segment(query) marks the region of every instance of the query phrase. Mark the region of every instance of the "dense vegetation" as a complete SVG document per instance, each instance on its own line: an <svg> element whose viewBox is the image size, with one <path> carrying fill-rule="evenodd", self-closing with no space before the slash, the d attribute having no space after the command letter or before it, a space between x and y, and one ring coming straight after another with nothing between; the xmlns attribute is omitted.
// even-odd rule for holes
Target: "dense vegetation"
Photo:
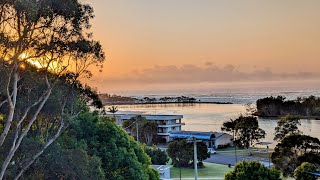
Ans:
<svg viewBox="0 0 320 180"><path fill-rule="evenodd" d="M304 98L298 98L295 100L286 100L286 98L282 96L274 97L270 96L272 97L268 97L261 99L257 100L257 111L255 114L259 116L273 117L276 116L284 116L288 114L300 116L304 116L311 117L311 116L320 117L320 98L318 97L312 96Z"/></svg>
<svg viewBox="0 0 320 180"><path fill-rule="evenodd" d="M149 167L151 160L144 151L144 147L139 144L122 129L115 124L113 119L100 118L97 113L90 113L86 104L90 102L94 107L100 107L101 103L97 98L97 94L88 87L83 87L78 81L70 83L71 75L67 75L58 77L57 87L52 92L50 97L42 109L27 136L25 137L12 160L6 172L5 177L11 180L22 172L24 178L35 179L144 179L158 179L158 173ZM34 94L24 94L25 87L33 86L41 91L42 85L41 77L36 68L28 65L23 77L20 81L22 84L18 92L20 96L17 107L17 117L20 110L23 112L25 103L32 100ZM11 146L11 141L15 136L15 132L9 132L8 137L8 141L5 141L0 151L1 161L6 158L6 152L10 150ZM62 106L64 113L66 126L60 131L61 110ZM6 116L7 109L5 105L0 108L1 119L3 120ZM47 143L54 138L55 142L49 144ZM55 133L59 130L59 138ZM61 97L65 98L61 102ZM50 76L56 76L52 73ZM3 129L3 121L1 121Z"/></svg>
<svg viewBox="0 0 320 180"><path fill-rule="evenodd" d="M13 0L11 1L0 1L0 115L0 160L1 166L0 179L138 179L160 179L157 171L149 167L151 160L145 152L143 147L135 141L120 127L115 124L113 119L99 117L97 113L89 112L89 105L91 110L102 108L102 104L96 92L89 87L82 84L78 79L91 77L91 73L88 69L92 66L99 70L105 58L100 43L92 39L92 35L89 30L90 26L90 20L94 17L93 10L89 5L83 4L77 0Z"/></svg>
<svg viewBox="0 0 320 180"><path fill-rule="evenodd" d="M279 143L277 145L274 152L273 152L271 157L272 161L276 167L282 171L286 175L292 175L293 171L300 165L304 162L307 162L315 164L319 166L320 164L320 142L318 138L312 137L305 135L297 134L293 134L287 136Z"/></svg>
<svg viewBox="0 0 320 180"><path fill-rule="evenodd" d="M277 170L273 168L270 169L266 167L262 164L258 162L255 161L251 162L246 161L242 161L242 162L237 163L233 170L225 175L225 180L258 180L256 179L263 180L281 180L280 175L281 175L280 171Z"/></svg>
<svg viewBox="0 0 320 180"><path fill-rule="evenodd" d="M188 143L185 139L183 140L175 140L170 143L167 150L168 156L172 159L172 163L174 167L193 167L194 163L194 144L192 143ZM211 156L208 152L207 147L203 142L199 142L198 144L197 142L197 155L199 168L203 166L202 160L203 161Z"/></svg>
<svg viewBox="0 0 320 180"><path fill-rule="evenodd" d="M166 165L168 163L169 159L167 154L166 151L160 149L155 146L150 147L146 146L144 146L144 149L146 153L151 159L152 164L157 165Z"/></svg>
<svg viewBox="0 0 320 180"><path fill-rule="evenodd" d="M302 135L298 128L300 124L299 118L289 115L279 120L276 128L275 129L275 139L279 142L276 146L274 151L271 157L273 163L276 168L282 171L285 176L293 176L295 171L295 176L301 176L301 171L306 167L302 165L306 162L310 163L315 167L320 167L320 142L317 137L313 137L306 135Z"/></svg>
<svg viewBox="0 0 320 180"><path fill-rule="evenodd" d="M310 173L316 173L318 172L317 167L313 164L306 162L303 163L295 169L294 174L294 178L295 176L296 180L317 180L317 177L311 174L308 173L312 172Z"/></svg>

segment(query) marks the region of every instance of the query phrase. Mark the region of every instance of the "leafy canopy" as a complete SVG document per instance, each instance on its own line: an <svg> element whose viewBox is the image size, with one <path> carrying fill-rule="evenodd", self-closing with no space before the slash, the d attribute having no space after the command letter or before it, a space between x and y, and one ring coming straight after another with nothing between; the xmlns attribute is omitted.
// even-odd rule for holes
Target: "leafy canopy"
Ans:
<svg viewBox="0 0 320 180"><path fill-rule="evenodd" d="M304 162L308 162L320 165L320 142L318 138L313 137L305 135L297 134L291 134L293 135L286 136L281 142L277 144L274 151L271 156L272 161L276 168L281 170L285 174L283 175L288 175L292 174L295 169Z"/></svg>
<svg viewBox="0 0 320 180"><path fill-rule="evenodd" d="M258 142L265 137L266 134L265 131L260 128L259 129L259 124L257 118L253 116L245 116L241 115L236 119L235 120L231 119L230 121L224 122L221 128L221 130L231 132L233 132L235 136L234 138L234 142L237 146L242 147L248 148L256 142Z"/></svg>
<svg viewBox="0 0 320 180"><path fill-rule="evenodd" d="M174 167L193 167L194 155L194 145L193 143L189 143L185 140L173 140L169 145L167 150L168 156L172 159L172 163ZM198 144L197 142L197 157L199 162L201 162L206 159L210 157L210 154L208 153L207 146L203 142L199 142Z"/></svg>
<svg viewBox="0 0 320 180"><path fill-rule="evenodd" d="M282 118L277 122L277 126L275 129L275 135L274 140L276 141L280 141L285 137L292 134L301 134L302 132L298 129L298 125L301 125L300 118L297 116L288 115Z"/></svg>
<svg viewBox="0 0 320 180"><path fill-rule="evenodd" d="M255 161L251 162L245 161L241 161L243 162L238 162L232 171L227 173L225 176L225 180L273 180L281 180L280 175L281 175L280 171L277 170L273 168L270 169L266 167L260 163Z"/></svg>

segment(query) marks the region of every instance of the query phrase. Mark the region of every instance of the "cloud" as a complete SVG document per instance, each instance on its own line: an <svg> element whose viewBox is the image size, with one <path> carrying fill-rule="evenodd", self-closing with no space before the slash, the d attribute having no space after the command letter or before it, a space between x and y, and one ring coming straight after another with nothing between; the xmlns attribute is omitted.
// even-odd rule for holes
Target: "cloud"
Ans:
<svg viewBox="0 0 320 180"><path fill-rule="evenodd" d="M173 83L175 84L180 83L198 83L207 82L211 83L220 82L257 81L289 80L310 79L317 77L318 79L319 75L311 72L281 73L277 73L273 72L270 68L260 68L255 67L253 71L244 71L230 64L223 66L217 66L210 62L207 62L203 65L186 64L181 66L168 65L170 66L155 66L145 69L132 71L132 72L122 76L109 78L102 80L106 82L115 84L122 83L137 83L141 84L146 83L168 84Z"/></svg>

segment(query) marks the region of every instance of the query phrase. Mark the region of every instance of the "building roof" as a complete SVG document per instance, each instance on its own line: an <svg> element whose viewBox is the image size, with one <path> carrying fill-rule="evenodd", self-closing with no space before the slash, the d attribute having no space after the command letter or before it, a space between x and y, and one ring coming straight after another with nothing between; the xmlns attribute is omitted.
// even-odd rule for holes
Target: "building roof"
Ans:
<svg viewBox="0 0 320 180"><path fill-rule="evenodd" d="M307 173L317 176L315 177L320 177L320 173L308 172Z"/></svg>
<svg viewBox="0 0 320 180"><path fill-rule="evenodd" d="M210 140L217 139L227 133L219 132L208 132L190 131L181 131L179 132L175 132L170 134L169 136L170 138L179 139L184 139L193 138L205 140Z"/></svg>
<svg viewBox="0 0 320 180"><path fill-rule="evenodd" d="M215 136L214 132L204 132L188 131L182 131L178 132L175 132L170 134L169 136L170 138L181 139L195 138L197 139L210 140L215 138Z"/></svg>
<svg viewBox="0 0 320 180"><path fill-rule="evenodd" d="M115 115L111 114L107 114L107 116L110 116L123 119L123 120L127 120L140 115L141 116L147 119L148 120L171 120L182 119L183 117L183 115L158 115L142 114L113 114Z"/></svg>

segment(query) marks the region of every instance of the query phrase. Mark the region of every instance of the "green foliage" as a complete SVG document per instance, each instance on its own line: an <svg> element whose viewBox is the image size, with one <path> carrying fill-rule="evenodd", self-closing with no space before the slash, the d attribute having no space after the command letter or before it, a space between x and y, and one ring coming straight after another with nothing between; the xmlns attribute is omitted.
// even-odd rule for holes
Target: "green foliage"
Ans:
<svg viewBox="0 0 320 180"><path fill-rule="evenodd" d="M282 96L274 97L270 96L272 97L268 97L261 99L257 100L257 111L256 115L263 116L284 116L288 114L290 114L298 116L320 116L319 110L320 106L320 99L319 97L311 96L304 98L299 97L295 100L285 100L286 98Z"/></svg>
<svg viewBox="0 0 320 180"><path fill-rule="evenodd" d="M168 156L166 152L160 149L155 146L150 147L146 146L144 146L144 150L148 155L151 159L151 163L155 165L166 165L166 164L169 160Z"/></svg>
<svg viewBox="0 0 320 180"><path fill-rule="evenodd" d="M137 131L136 126L138 126L138 132L139 140L137 141L145 143L148 145L150 145L155 144L154 140L157 134L157 123L152 121L148 121L148 120L139 115L139 116L132 118L123 122L123 128L130 131L131 135L134 137L136 137Z"/></svg>
<svg viewBox="0 0 320 180"><path fill-rule="evenodd" d="M292 174L296 167L304 162L308 162L320 165L320 143L319 139L305 135L295 134L291 134L293 135L286 136L281 142L277 144L274 151L271 156L272 161L276 168L281 170L284 175L288 175Z"/></svg>
<svg viewBox="0 0 320 180"><path fill-rule="evenodd" d="M100 158L93 156L89 156L85 150L81 148L73 149L65 149L59 144L57 143L50 147L47 152L40 157L38 161L36 161L29 171L23 176L32 179L55 179L59 178L70 179L105 179L104 172L101 167L102 166ZM40 178L36 178L40 174L43 176Z"/></svg>
<svg viewBox="0 0 320 180"><path fill-rule="evenodd" d="M255 161L251 162L246 161L242 161L237 163L233 171L226 173L225 178L225 180L281 180L280 175L281 175L280 171L277 170L273 168L270 169L266 167L260 163Z"/></svg>
<svg viewBox="0 0 320 180"><path fill-rule="evenodd" d="M48 148L35 162L26 172L23 177L26 179L115 179L124 180L128 179L147 180L158 180L159 176L158 171L149 167L151 160L144 151L144 147L136 142L121 128L107 118L100 118L97 113L91 113L87 111L79 115L71 124L68 131L62 134L59 139ZM15 165L8 170L7 179L13 179L16 173L24 163L26 159L30 158L40 150L45 140L37 135L34 137L26 138L14 159ZM8 142L3 146L10 147ZM0 152L1 155L5 154Z"/></svg>
<svg viewBox="0 0 320 180"><path fill-rule="evenodd" d="M92 115L91 113L85 113L78 118L76 122L72 126L70 133L75 135L78 140L87 142L87 148L88 154L101 158L102 166L107 180L108 179L135 179L139 180L148 179L152 177L158 177L150 167L151 161L147 154L144 152L143 147L133 140L133 138L127 135L125 131L107 118L100 118L96 115Z"/></svg>
<svg viewBox="0 0 320 180"><path fill-rule="evenodd" d="M193 143L189 143L185 140L175 140L170 143L167 150L168 156L172 159L172 163L174 167L191 167L193 166L194 152L194 147ZM197 143L197 154L198 162L200 163L204 160L210 157L210 155L208 152L207 147L204 143L200 142L201 143Z"/></svg>
<svg viewBox="0 0 320 180"><path fill-rule="evenodd" d="M4 119L4 115L2 114L0 114L0 132L4 131L3 130L3 126L4 122L3 123Z"/></svg>
<svg viewBox="0 0 320 180"><path fill-rule="evenodd" d="M307 173L310 172L316 173L317 171L317 167L313 164L306 162L303 163L295 169L294 174L294 178L295 176L296 180L318 180L316 179L318 178L313 175Z"/></svg>
<svg viewBox="0 0 320 180"><path fill-rule="evenodd" d="M288 115L282 118L277 122L277 126L275 129L275 135L274 140L276 141L280 141L285 137L292 134L301 134L301 131L299 131L298 126L299 125L301 125L300 120L301 119L297 116Z"/></svg>
<svg viewBox="0 0 320 180"><path fill-rule="evenodd" d="M248 148L253 144L260 141L260 139L264 138L266 134L265 131L260 128L259 129L259 124L257 118L253 116L244 116L240 115L237 119L228 121L223 123L223 125L220 130L226 131L233 132L235 137L234 138L234 142L237 146L242 147Z"/></svg>

